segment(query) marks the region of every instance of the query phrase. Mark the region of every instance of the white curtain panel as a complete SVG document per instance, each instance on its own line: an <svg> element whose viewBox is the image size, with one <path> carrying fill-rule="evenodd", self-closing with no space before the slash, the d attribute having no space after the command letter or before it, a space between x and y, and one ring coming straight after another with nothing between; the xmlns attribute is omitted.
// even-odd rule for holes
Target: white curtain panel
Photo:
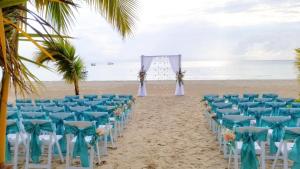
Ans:
<svg viewBox="0 0 300 169"><path fill-rule="evenodd" d="M175 74L178 72L179 72L180 66L181 66L180 63L180 56L171 56L170 58L169 56L169 61L171 65L172 69ZM179 85L179 82L176 82L176 86L175 93L176 96L183 96L184 94L184 86L183 84Z"/></svg>
<svg viewBox="0 0 300 169"><path fill-rule="evenodd" d="M144 71L147 72L149 69L151 65L153 58L154 57L146 57L142 56L142 61L141 65ZM146 86L146 82L144 80L143 86L140 84L139 83L138 96L144 97L145 96L147 96Z"/></svg>
<svg viewBox="0 0 300 169"><path fill-rule="evenodd" d="M139 83L138 96L142 97L147 96L146 85L145 80L142 87L141 83L140 85Z"/></svg>

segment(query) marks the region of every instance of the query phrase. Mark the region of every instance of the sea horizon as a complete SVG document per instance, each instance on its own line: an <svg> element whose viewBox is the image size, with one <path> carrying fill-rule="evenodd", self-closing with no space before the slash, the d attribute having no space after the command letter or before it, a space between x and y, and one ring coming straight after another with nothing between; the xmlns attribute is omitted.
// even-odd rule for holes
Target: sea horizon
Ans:
<svg viewBox="0 0 300 169"><path fill-rule="evenodd" d="M184 80L293 80L297 79L297 69L294 63L294 60L204 60L200 61L182 61L182 69L185 73ZM86 81L138 81L138 73L140 69L140 62L136 61L128 62L109 62L108 63L86 62L87 77ZM175 76L168 62L159 60L159 62L153 62L148 72L147 73L146 80L150 81L171 80L176 80ZM42 68L35 67L30 70L42 81L61 81L62 79L61 75Z"/></svg>

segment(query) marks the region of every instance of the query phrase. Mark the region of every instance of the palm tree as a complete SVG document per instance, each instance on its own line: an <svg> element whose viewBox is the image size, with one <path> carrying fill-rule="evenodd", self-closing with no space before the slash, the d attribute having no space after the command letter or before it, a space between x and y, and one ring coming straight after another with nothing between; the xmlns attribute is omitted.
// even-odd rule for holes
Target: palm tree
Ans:
<svg viewBox="0 0 300 169"><path fill-rule="evenodd" d="M300 52L300 48L296 48L298 49L295 49L296 55L296 59L295 64L299 72L300 72ZM299 80L300 78L300 73L299 74Z"/></svg>
<svg viewBox="0 0 300 169"><path fill-rule="evenodd" d="M45 62L53 61L54 62L58 72L62 74L63 74L63 79L68 83L72 83L74 84L75 94L79 96L79 82L80 80L84 80L86 77L85 69L84 64L82 60L79 56L76 55L76 51L74 46L69 42L65 40L56 40L54 43L44 42L43 48L45 48L47 52L51 54L54 59L54 60L50 58L42 52L41 51L37 53L35 60L37 63L42 64Z"/></svg>
<svg viewBox="0 0 300 169"><path fill-rule="evenodd" d="M27 61L36 64L37 63L29 59L19 56L18 51L18 44L20 35L33 43L46 55L52 59L51 55L39 45L32 34L26 33L26 27L30 27L43 41L53 41L53 38L50 36L49 31L58 35L61 33L67 33L75 18L74 13L79 6L79 5L84 3L99 12L112 26L118 30L123 38L124 38L131 34L135 21L136 0L0 0L0 65L3 75L2 75L0 96L1 100L0 107L0 145L4 147L5 143L6 123L6 117L8 94L11 83L17 91L30 93L35 91L30 81L34 80L38 80L26 67L22 61ZM0 169L5 161L5 148L0 149ZM27 9L26 4L29 2L34 5L39 14L39 15ZM34 26L37 24L31 24L27 21L38 23L42 27L44 34Z"/></svg>

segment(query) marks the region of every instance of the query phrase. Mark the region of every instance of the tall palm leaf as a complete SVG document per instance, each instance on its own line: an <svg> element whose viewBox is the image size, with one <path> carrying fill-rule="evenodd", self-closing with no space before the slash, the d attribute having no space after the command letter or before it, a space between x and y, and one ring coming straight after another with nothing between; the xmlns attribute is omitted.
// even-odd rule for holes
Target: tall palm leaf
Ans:
<svg viewBox="0 0 300 169"><path fill-rule="evenodd" d="M74 83L75 94L79 96L79 82L80 80L84 80L86 77L85 69L84 64L82 60L79 56L76 55L76 51L74 46L69 42L64 40L56 40L54 43L46 42L45 41L43 47L51 54L54 59L54 61L42 52L37 52L35 61L40 64L51 61L54 62L58 72L63 75L63 79L68 83Z"/></svg>
<svg viewBox="0 0 300 169"><path fill-rule="evenodd" d="M111 25L119 31L123 38L131 34L134 26L135 18L136 0L0 0L0 65L3 71L1 90L0 119L0 145L5 145L6 113L6 108L8 96L8 92L11 80L16 89L21 91L32 92L32 85L26 85L37 78L29 71L22 62L23 59L18 55L18 41L20 32L30 41L34 43L38 48L51 58L51 55L46 51L28 34L24 31L24 27L29 27L42 37L43 41L53 42L53 38L50 36L44 36L45 31L48 35L48 28L57 33L51 25L55 27L58 32L67 32L70 26L74 21L74 12L80 4L85 3L89 6L102 14ZM34 4L36 8L52 25L39 16L26 8L26 3L28 2ZM5 150L4 148L0 150L0 167L4 162L5 158ZM33 21L41 25L44 32L39 30L27 21ZM26 17L29 13L32 17Z"/></svg>

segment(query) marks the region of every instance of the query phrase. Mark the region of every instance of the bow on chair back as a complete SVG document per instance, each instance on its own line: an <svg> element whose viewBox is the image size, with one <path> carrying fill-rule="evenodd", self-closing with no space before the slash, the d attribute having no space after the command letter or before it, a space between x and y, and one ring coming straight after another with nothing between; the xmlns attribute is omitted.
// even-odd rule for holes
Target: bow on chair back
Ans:
<svg viewBox="0 0 300 169"><path fill-rule="evenodd" d="M54 132L52 125L50 120L38 120L34 119L32 120L24 120L23 123L25 130L29 135L30 133L30 154L31 158L34 163L39 163L41 154L42 154L41 148L41 144L39 138L41 131L52 132Z"/></svg>
<svg viewBox="0 0 300 169"><path fill-rule="evenodd" d="M300 127L293 127L291 128L287 127L286 129L285 127L284 133L283 140L294 140L294 144L292 148L288 153L288 157L293 163L292 169L299 169L300 167Z"/></svg>
<svg viewBox="0 0 300 169"><path fill-rule="evenodd" d="M79 156L80 157L81 165L84 167L89 167L89 160L88 145L85 139L86 136L91 136L92 138L89 144L93 146L96 142L97 137L96 132L96 128L94 122L80 121L64 121L65 127L65 132L66 134L70 134L77 138L73 148L73 157Z"/></svg>
<svg viewBox="0 0 300 169"><path fill-rule="evenodd" d="M226 127L227 128L232 130L235 127L249 126L250 125L250 121L254 118L248 116L236 115L224 115L222 121L222 125Z"/></svg>
<svg viewBox="0 0 300 169"><path fill-rule="evenodd" d="M19 132L20 131L18 122L16 121L18 120L7 120L6 131L6 138L5 153L6 162L12 161L11 160L11 154L10 147L11 147L9 142L8 139L7 135L10 134L15 134Z"/></svg>
<svg viewBox="0 0 300 169"><path fill-rule="evenodd" d="M96 126L103 125L104 125L108 124L109 120L109 117L108 112L86 112L88 113L84 113L83 116L85 121L94 121L96 122Z"/></svg>
<svg viewBox="0 0 300 169"><path fill-rule="evenodd" d="M66 154L66 146L67 142L66 137L64 126L64 120L67 121L72 121L76 120L75 115L72 113L51 113L49 117L50 117L52 121L55 124L56 128L56 134L64 136L59 140L59 142L62 153Z"/></svg>
<svg viewBox="0 0 300 169"><path fill-rule="evenodd" d="M16 120L14 119L19 119L19 116L18 111L8 111L7 114L7 119Z"/></svg>
<svg viewBox="0 0 300 169"><path fill-rule="evenodd" d="M272 112L272 108L257 107L255 108L249 108L247 112L247 113L249 116L253 116L255 118L256 122L256 126L260 126L261 121L261 117L264 116L271 115Z"/></svg>
<svg viewBox="0 0 300 169"><path fill-rule="evenodd" d="M271 116L267 117L262 117L261 120L261 127L268 127L272 129L272 136L270 140L270 152L271 154L275 154L277 152L277 148L275 144L275 142L279 142L283 137L284 129L284 127L288 125L291 119L289 116Z"/></svg>
<svg viewBox="0 0 300 169"><path fill-rule="evenodd" d="M236 141L242 140L241 141L243 142L241 150L241 169L258 169L259 167L258 161L256 156L255 145L255 141L266 141L268 132L268 128L252 127L238 127L236 128L235 129L236 137Z"/></svg>
<svg viewBox="0 0 300 169"><path fill-rule="evenodd" d="M83 116L84 113L88 111L91 111L91 108L87 106L75 106L73 107L69 107L69 110L72 112L74 112L78 120L82 120Z"/></svg>

